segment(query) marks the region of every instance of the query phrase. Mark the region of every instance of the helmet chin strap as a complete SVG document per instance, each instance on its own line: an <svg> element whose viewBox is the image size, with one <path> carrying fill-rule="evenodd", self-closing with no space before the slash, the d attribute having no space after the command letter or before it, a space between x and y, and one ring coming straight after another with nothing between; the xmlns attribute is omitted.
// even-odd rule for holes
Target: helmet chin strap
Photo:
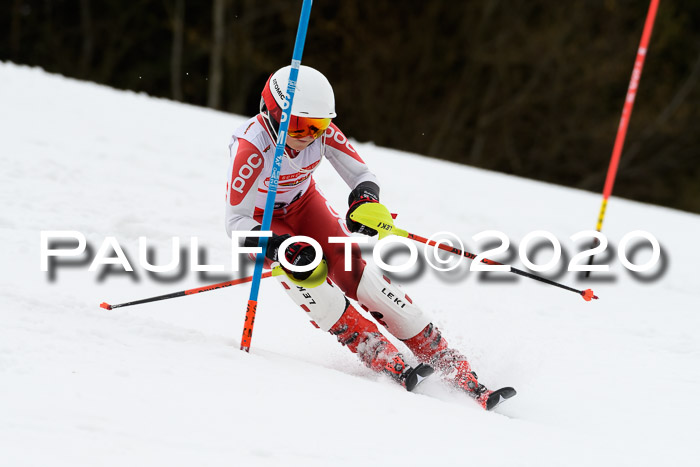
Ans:
<svg viewBox="0 0 700 467"><path fill-rule="evenodd" d="M261 99L261 107L260 111L267 130L273 136L275 143L278 138L278 132L273 123L268 111L264 107L263 101ZM286 144L285 143L284 155L289 163L294 169L303 174L311 173L319 166L317 165L312 169L305 169L297 165L288 152ZM326 147L325 140L326 137L325 132L321 138L321 159L319 162L325 157L325 151ZM314 141L308 146L315 143Z"/></svg>

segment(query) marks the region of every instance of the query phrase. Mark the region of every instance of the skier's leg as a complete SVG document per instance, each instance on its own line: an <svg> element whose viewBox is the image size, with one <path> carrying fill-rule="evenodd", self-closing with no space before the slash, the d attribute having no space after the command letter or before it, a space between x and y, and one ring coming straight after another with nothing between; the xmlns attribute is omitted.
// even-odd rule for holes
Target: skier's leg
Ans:
<svg viewBox="0 0 700 467"><path fill-rule="evenodd" d="M351 235L345 224L345 220L336 213L322 194L312 185L302 197L290 207L285 219L297 235L305 235L313 238L318 241L322 248L328 264L328 275L334 283L344 292L346 296L354 300L357 298L357 287L366 263L362 258L360 248L356 243L351 246L349 255L350 271L345 271L345 245L338 243L329 243L329 237L346 237Z"/></svg>
<svg viewBox="0 0 700 467"><path fill-rule="evenodd" d="M406 388L406 378L412 369L405 363L402 356L394 345L380 332L375 324L356 311L339 288L333 285L329 280L314 288L306 288L296 284L284 276L278 276L279 280L287 293L306 313L311 321L315 326L336 336L339 342L349 348L351 352L356 353L362 362L375 371L387 373Z"/></svg>
<svg viewBox="0 0 700 467"><path fill-rule="evenodd" d="M485 389L479 384L466 357L458 351L450 347L438 329L433 325L431 317L414 304L410 297L388 279L373 268L367 266L364 271L357 290L358 300L361 306L368 311L395 336L402 340L421 362L431 365L442 374L443 379L475 396L479 396Z"/></svg>
<svg viewBox="0 0 700 467"><path fill-rule="evenodd" d="M380 273L376 268L367 266L364 270L357 289L357 299L361 306L371 313L374 318L389 330L393 335L402 340L408 339L416 335L431 322L430 316L414 304L408 296L385 276Z"/></svg>
<svg viewBox="0 0 700 467"><path fill-rule="evenodd" d="M473 395L478 396L485 392L485 387L478 382L476 373L472 369L466 357L455 349L450 347L440 331L433 323L429 323L424 329L410 339L403 340L406 346L415 354L419 361L428 363L441 372L444 378L456 386L467 391Z"/></svg>
<svg viewBox="0 0 700 467"><path fill-rule="evenodd" d="M352 245L349 261L351 265L350 271L345 271L345 246L341 244L333 244L328 241L330 237L350 236L344 221L330 206L326 200L313 184L300 199L288 207L282 218L286 224L279 229L287 228L292 235L305 235L313 238L321 244L329 269L328 275L332 281L312 289L297 286L285 276L279 276L286 291L299 306L306 311L313 323L325 331L330 331L368 366L376 371L386 371L390 373L409 389L411 388L411 375L407 376L412 370L404 362L396 347L383 336L375 324L361 315L347 301L346 296L357 300L360 280L364 275L365 264L358 246ZM411 337L420 331L428 322L419 327L414 327L416 332L407 334L403 338ZM426 368L420 369L417 366L416 371L421 376L428 374ZM273 220L273 229L277 233Z"/></svg>

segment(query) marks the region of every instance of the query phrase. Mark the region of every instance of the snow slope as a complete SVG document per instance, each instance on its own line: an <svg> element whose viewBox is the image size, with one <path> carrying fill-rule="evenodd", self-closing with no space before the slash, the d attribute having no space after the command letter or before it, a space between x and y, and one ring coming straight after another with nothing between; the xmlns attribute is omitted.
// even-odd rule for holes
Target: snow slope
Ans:
<svg viewBox="0 0 700 467"><path fill-rule="evenodd" d="M513 385L520 394L493 413L484 412L465 396L451 391L433 377L412 394L366 369L331 336L312 328L273 280L264 280L251 353L238 351L248 285L113 311L98 308L100 302L118 303L228 279L231 272L199 274L185 270L180 278L166 282L150 276L138 264L138 236L147 236L162 264L170 255L170 237L198 237L208 264L230 264L229 241L222 226L228 136L244 118L51 75L36 69L0 62L0 239L2 243L2 279L0 285L0 457L2 466L138 466L519 465L548 466L697 465L700 410L700 284L695 266L699 263L700 216L614 198L609 205L604 230L614 248L625 233L642 228L654 234L663 246L665 269L650 280L637 280L612 256L610 273L587 283L571 272L555 278L577 288L593 288L602 299L588 304L574 294L512 275L486 281L460 267L455 273L437 273L429 268L405 278L405 288L414 301L431 310L448 340L468 354L482 381L490 387ZM358 143L356 147L383 182L383 202L400 215L397 224L422 236L449 230L467 241L469 251L481 251L486 245L470 238L484 229L502 230L512 241L511 252L529 231L544 229L554 233L571 256L576 250L568 236L594 227L601 195L511 177ZM53 281L40 268L41 230L76 230L84 233L95 252L106 236L115 236L137 271L103 276L88 270L89 258L72 267L59 267ZM337 210L343 211L348 189L328 164L322 164L315 178ZM643 263L650 251L641 249L634 262ZM536 262L546 262L550 254L544 250ZM522 268L516 254L510 263Z"/></svg>

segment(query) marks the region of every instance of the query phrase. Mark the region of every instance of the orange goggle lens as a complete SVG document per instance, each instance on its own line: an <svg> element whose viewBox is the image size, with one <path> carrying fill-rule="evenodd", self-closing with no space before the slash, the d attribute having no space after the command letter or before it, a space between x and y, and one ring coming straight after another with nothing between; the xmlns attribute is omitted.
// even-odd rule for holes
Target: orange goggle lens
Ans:
<svg viewBox="0 0 700 467"><path fill-rule="evenodd" d="M331 118L315 118L291 116L288 131L288 135L293 138L303 138L307 136L313 136L314 139L319 138L325 131L331 123Z"/></svg>

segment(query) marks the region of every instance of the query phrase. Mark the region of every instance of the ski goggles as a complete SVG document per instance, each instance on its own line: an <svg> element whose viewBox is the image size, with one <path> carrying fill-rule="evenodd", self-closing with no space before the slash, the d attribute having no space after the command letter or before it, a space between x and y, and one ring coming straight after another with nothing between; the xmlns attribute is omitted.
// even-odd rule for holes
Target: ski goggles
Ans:
<svg viewBox="0 0 700 467"><path fill-rule="evenodd" d="M331 122L331 118L313 118L307 117L291 116L288 131L288 135L293 138L298 139L310 136L316 139L323 135L323 134L329 126Z"/></svg>

